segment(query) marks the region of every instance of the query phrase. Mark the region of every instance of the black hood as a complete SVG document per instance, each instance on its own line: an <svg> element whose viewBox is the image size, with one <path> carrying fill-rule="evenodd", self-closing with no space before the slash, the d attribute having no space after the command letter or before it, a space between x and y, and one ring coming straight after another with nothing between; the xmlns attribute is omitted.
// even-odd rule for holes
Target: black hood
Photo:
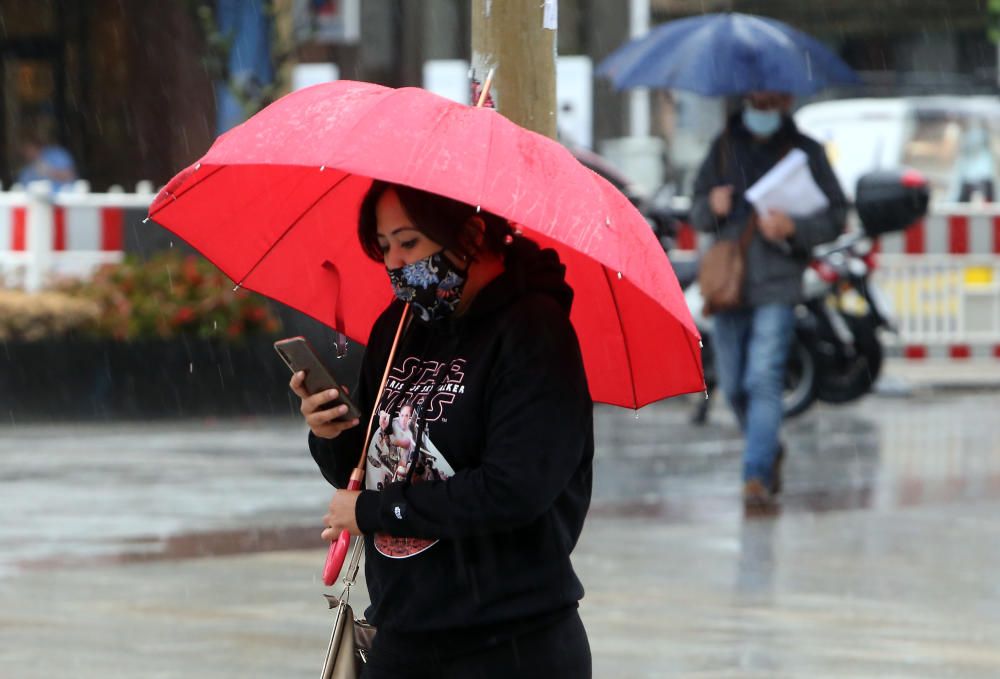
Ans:
<svg viewBox="0 0 1000 679"><path fill-rule="evenodd" d="M504 259L505 270L479 292L463 319L471 320L493 314L525 294L540 293L550 296L569 314L574 296L573 290L565 281L566 266L561 263L557 252L552 249L541 249L533 240L520 236L515 236L512 242L507 246Z"/></svg>

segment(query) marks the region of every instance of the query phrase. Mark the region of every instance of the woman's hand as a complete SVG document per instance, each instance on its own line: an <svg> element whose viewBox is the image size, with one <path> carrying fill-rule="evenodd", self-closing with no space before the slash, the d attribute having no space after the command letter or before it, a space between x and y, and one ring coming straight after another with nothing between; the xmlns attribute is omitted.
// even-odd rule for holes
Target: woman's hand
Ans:
<svg viewBox="0 0 1000 679"><path fill-rule="evenodd" d="M345 404L324 410L319 410L320 407L336 399L340 395L337 389L328 390L311 395L307 392L304 386L305 373L300 371L293 374L289 385L291 389L301 400L300 411L313 434L320 438L333 439L337 437L345 430L355 426L360 422L357 418L346 421L336 420L349 410Z"/></svg>
<svg viewBox="0 0 1000 679"><path fill-rule="evenodd" d="M763 235L768 239L774 241L782 241L794 235L795 231L795 223L786 213L779 211L768 211L759 217L759 228Z"/></svg>
<svg viewBox="0 0 1000 679"><path fill-rule="evenodd" d="M328 527L320 534L325 541L332 541L337 539L343 530L347 530L352 535L360 535L361 533L355 518L355 507L360 491L338 489L334 494L329 505L329 511L324 517L324 524Z"/></svg>
<svg viewBox="0 0 1000 679"><path fill-rule="evenodd" d="M732 185L716 186L709 192L709 206L714 215L720 218L727 217L732 209L732 203L734 188Z"/></svg>

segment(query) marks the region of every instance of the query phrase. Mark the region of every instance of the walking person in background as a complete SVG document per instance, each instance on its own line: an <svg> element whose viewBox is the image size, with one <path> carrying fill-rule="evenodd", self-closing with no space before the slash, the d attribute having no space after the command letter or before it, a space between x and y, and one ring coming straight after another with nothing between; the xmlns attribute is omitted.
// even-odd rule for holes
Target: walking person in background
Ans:
<svg viewBox="0 0 1000 679"><path fill-rule="evenodd" d="M569 561L590 503L593 448L592 403L576 334L568 316L573 297L557 254L514 232L507 220L463 203L412 188L376 181L362 202L359 223L360 244L369 257L385 266L397 298L377 319L367 344L356 400L364 413L379 412L379 428L403 457L393 477L374 467L380 437L364 442L364 427L338 421L342 408L319 409L335 397L329 393L307 394L300 372L290 382L310 430L309 448L325 478L343 490L362 446L369 455L365 491L338 490L330 504L323 539L334 540L342 530L365 537L366 579L371 601L365 617L379 628L363 675L369 679L591 677L590 644L576 608L584 590ZM406 300L412 320L403 331L385 388L377 393Z"/></svg>
<svg viewBox="0 0 1000 679"><path fill-rule="evenodd" d="M792 96L773 92L753 92L746 96L741 110L730 116L725 130L715 139L697 177L691 213L692 225L721 239L738 240L752 222L753 233L747 251L742 305L735 309L715 313L713 331L717 374L722 388L739 421L744 437L743 468L743 499L748 506L768 505L781 489L784 448L779 437L782 414L782 392L788 351L794 330L796 303L800 301L802 276L813 246L836 239L845 226L847 203L821 145L798 131L790 114ZM810 172L830 203L827 208L806 218L793 218L779 211L757 214L743 194L794 147L807 153Z"/></svg>
<svg viewBox="0 0 1000 679"><path fill-rule="evenodd" d="M959 202L971 202L974 195L978 194L983 202L992 203L994 199L994 184L996 164L991 147L989 134L982 123L975 122L962 132L959 140L957 157L953 168L950 194L953 199Z"/></svg>

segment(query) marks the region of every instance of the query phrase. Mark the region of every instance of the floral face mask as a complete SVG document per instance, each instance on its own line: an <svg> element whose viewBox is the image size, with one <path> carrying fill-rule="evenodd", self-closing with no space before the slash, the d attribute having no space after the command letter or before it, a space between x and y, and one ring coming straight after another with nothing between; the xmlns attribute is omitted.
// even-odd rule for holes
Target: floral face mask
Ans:
<svg viewBox="0 0 1000 679"><path fill-rule="evenodd" d="M399 268L387 270L396 298L409 303L417 317L426 322L442 320L452 315L460 302L466 281L466 271L459 270L444 253L444 249L418 261Z"/></svg>

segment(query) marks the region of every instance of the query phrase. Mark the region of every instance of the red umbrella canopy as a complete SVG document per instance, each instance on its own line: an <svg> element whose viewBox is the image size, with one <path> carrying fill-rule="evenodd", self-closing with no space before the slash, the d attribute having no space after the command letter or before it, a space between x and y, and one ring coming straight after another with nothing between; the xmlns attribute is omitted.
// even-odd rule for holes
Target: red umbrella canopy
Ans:
<svg viewBox="0 0 1000 679"><path fill-rule="evenodd" d="M290 93L218 139L201 160L175 176L153 201L149 216L192 245L241 286L287 304L363 342L392 295L385 269L363 255L356 233L360 203L374 177L451 197L507 218L544 247L555 247L567 268L567 280L576 293L571 318L579 336L593 400L635 408L666 397L703 390L699 337L668 259L644 218L617 189L581 164L561 144L517 126L493 110L462 105L417 88L392 89L368 83L337 81Z"/></svg>

